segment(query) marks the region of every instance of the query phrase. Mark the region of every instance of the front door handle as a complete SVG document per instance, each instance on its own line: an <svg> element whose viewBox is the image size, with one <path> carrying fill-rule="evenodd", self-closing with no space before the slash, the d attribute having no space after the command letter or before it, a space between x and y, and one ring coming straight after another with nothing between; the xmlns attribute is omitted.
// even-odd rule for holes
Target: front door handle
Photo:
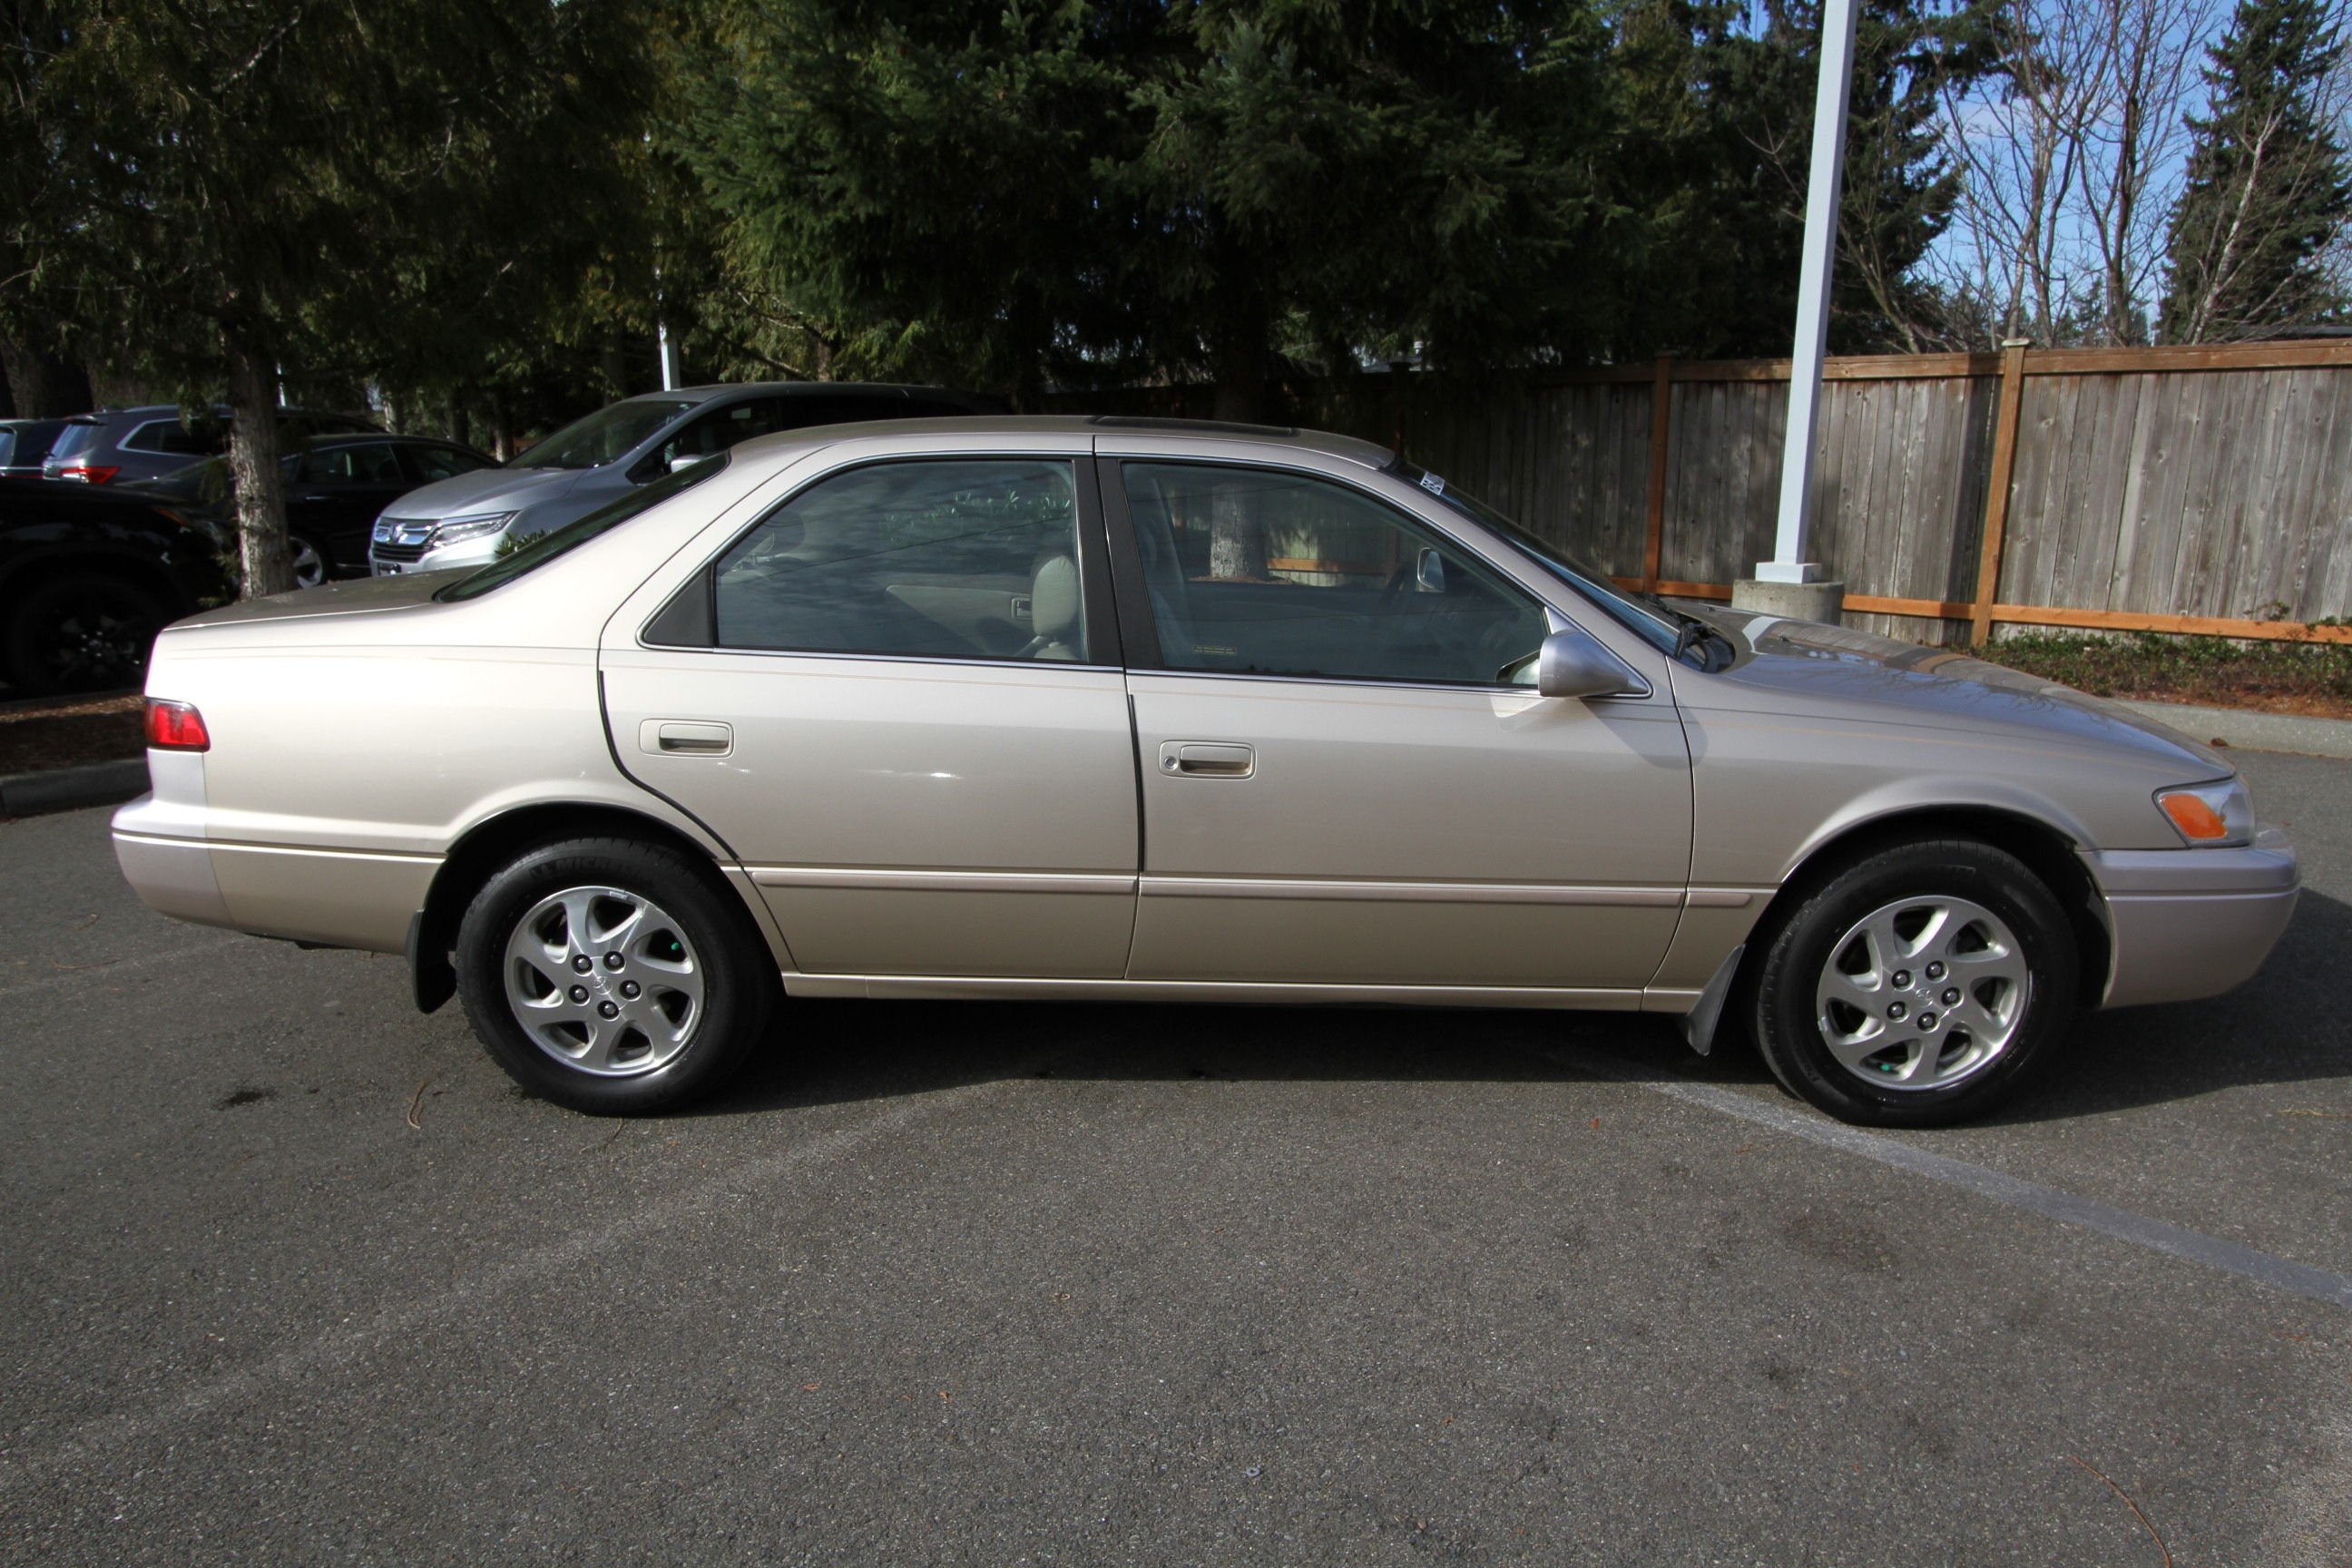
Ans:
<svg viewBox="0 0 2352 1568"><path fill-rule="evenodd" d="M732 752L732 727L725 722L677 721L648 719L640 725L639 741L640 750L651 754L724 757Z"/></svg>
<svg viewBox="0 0 2352 1568"><path fill-rule="evenodd" d="M1170 776L1234 779L1245 779L1255 774L1255 750L1247 744L1230 742L1186 742L1171 741L1162 743L1160 749L1161 772Z"/></svg>

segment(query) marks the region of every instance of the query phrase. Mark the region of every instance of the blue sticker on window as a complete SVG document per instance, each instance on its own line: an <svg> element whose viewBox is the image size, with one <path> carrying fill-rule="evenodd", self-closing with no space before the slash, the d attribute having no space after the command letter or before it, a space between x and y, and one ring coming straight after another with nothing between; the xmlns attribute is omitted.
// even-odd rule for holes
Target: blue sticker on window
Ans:
<svg viewBox="0 0 2352 1568"><path fill-rule="evenodd" d="M1447 483L1443 478L1433 473L1424 472L1421 477L1419 482L1421 486L1434 494L1442 496L1444 492Z"/></svg>

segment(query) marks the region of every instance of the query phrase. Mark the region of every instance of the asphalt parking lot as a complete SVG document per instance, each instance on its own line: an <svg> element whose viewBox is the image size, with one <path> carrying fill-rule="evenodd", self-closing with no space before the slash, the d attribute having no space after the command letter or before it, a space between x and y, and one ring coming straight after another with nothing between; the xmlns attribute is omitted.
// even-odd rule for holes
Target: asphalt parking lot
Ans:
<svg viewBox="0 0 2352 1568"><path fill-rule="evenodd" d="M520 1097L474 1045L456 1008L420 1019L397 960L298 950L152 917L116 876L99 811L0 825L0 1558L9 1562L1268 1563L2341 1564L2352 1561L2352 763L2244 753L2260 807L2297 834L2308 887L2294 929L2255 984L2221 1002L2091 1018L2032 1102L1993 1124L1891 1140L1845 1134L1785 1098L1744 1053L1701 1062L1658 1020L1536 1015L803 1003L746 1083L698 1114L641 1123L596 1122Z"/></svg>

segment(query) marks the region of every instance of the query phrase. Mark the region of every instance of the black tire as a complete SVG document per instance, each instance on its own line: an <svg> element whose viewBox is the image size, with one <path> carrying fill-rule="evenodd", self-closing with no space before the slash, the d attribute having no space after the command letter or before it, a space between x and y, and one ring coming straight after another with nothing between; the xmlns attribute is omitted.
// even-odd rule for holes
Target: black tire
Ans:
<svg viewBox="0 0 2352 1568"><path fill-rule="evenodd" d="M118 574L85 569L60 573L33 585L16 608L5 629L5 665L10 681L21 696L135 688L142 686L155 635L172 616L163 600L147 586Z"/></svg>
<svg viewBox="0 0 2352 1568"><path fill-rule="evenodd" d="M1864 1125L1920 1127L1949 1124L1983 1114L2011 1095L2037 1069L2075 1018L2079 977L2078 944L2064 911L2047 886L2014 856L1978 841L1948 840L1890 847L1863 856L1812 888L1765 934L1749 994L1748 1021L1765 1063L1787 1089L1843 1121ZM1828 969L1841 954L1840 974L1857 963L1867 971L1869 942L1851 936L1860 923L1898 905L1913 905L1892 919L1923 933L1939 898L1952 910L1972 905L2007 927L2000 948L1959 952L1948 971L1929 983L1925 964L1865 976L1885 1005L1874 1012L1822 994L1843 983ZM2016 981L1981 980L1979 996L1944 981L1969 982L1979 953L1992 969L2022 970L2028 980L2011 1031L1988 1050L2000 1022L1979 997L2002 998ZM1851 1056L1883 1038L1885 1047L1848 1067L1831 1047L1833 1031L1849 1041L1873 1028L1883 1033L1845 1047ZM1923 1012L1934 1012L1958 991L1959 1009L1937 1015L1948 1033L1927 1039L1919 1035ZM1950 1074L1949 1080L1908 1089L1894 1079L1924 1063L1927 1075ZM1961 942L1980 942L1993 922L1959 921ZM2015 962L1996 959L2010 937L2016 944ZM1970 1018L1987 1022L1982 1038L1969 1033ZM1909 976L1905 991L1888 984L1897 975Z"/></svg>
<svg viewBox="0 0 2352 1568"><path fill-rule="evenodd" d="M625 839L589 838L555 843L527 853L489 879L459 921L456 951L458 992L472 1027L497 1063L530 1093L593 1115L643 1115L676 1109L722 1086L765 1034L782 987L773 960L733 894L677 850ZM562 929L566 952L577 948L567 914L543 908L551 898L586 892L613 895L589 921L616 916L635 902L661 919L642 921L614 950L620 965L596 953L589 973L564 975L564 988L592 991L575 1025L551 1015L527 1027L513 992L543 984L545 964L525 960L509 974L509 945L527 919L540 911L534 930L545 953L548 930ZM662 993L656 976L698 975L701 991L674 1047L629 1026L656 1003L676 1004L682 992ZM557 1055L578 1030L584 1059L597 1051L584 1011L628 1007L610 1027L641 1044L616 1046L602 1074ZM683 963L652 970L648 953L623 950L638 941L660 942L667 929L680 940ZM624 992L639 968L646 968L646 989Z"/></svg>

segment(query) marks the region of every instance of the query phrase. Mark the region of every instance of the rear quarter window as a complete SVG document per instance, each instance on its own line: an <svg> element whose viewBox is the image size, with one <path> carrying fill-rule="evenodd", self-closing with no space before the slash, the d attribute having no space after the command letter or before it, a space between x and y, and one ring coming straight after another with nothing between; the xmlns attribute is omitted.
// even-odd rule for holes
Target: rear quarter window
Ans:
<svg viewBox="0 0 2352 1568"><path fill-rule="evenodd" d="M48 456L54 458L66 458L79 455L95 446L99 438L99 426L93 424L76 423L68 425L52 447Z"/></svg>

